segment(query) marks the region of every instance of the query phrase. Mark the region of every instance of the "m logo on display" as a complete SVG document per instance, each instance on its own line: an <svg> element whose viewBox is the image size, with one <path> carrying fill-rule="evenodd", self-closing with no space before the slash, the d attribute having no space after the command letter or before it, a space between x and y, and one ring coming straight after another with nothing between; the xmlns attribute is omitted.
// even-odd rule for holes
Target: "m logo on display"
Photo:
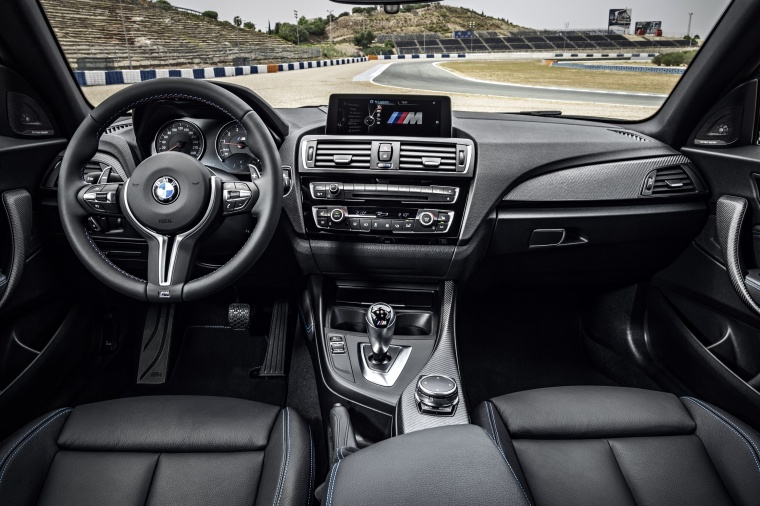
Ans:
<svg viewBox="0 0 760 506"><path fill-rule="evenodd" d="M423 125L423 112L394 112L390 119L389 118L388 124L409 125Z"/></svg>

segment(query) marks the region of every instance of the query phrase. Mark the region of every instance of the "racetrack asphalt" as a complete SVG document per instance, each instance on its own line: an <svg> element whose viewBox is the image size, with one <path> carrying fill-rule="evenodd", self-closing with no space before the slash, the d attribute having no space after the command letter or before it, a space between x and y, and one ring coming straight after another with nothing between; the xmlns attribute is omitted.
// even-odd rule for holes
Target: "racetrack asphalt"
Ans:
<svg viewBox="0 0 760 506"><path fill-rule="evenodd" d="M399 62L385 67L384 71L371 79L373 83L385 86L445 93L466 93L470 95L482 95L528 99L550 100L561 102L584 102L619 105L661 107L667 96L648 94L587 90L506 84L484 81L463 77L439 67L434 62Z"/></svg>

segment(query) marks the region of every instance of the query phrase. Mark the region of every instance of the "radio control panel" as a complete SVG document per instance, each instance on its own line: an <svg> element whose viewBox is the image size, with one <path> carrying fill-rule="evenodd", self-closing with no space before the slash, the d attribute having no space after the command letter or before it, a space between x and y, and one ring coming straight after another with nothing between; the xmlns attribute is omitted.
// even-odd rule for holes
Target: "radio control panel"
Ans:
<svg viewBox="0 0 760 506"><path fill-rule="evenodd" d="M314 206L312 210L314 221L318 229L341 232L392 234L448 234L455 219L455 212L450 210L426 209L413 209L371 208L339 206L326 206Z"/></svg>
<svg viewBox="0 0 760 506"><path fill-rule="evenodd" d="M436 202L452 204L457 202L459 195L459 188L453 186L388 184L325 182L316 182L308 184L312 200L333 200L337 201L350 200L371 200L375 199L384 200L390 199L405 203Z"/></svg>

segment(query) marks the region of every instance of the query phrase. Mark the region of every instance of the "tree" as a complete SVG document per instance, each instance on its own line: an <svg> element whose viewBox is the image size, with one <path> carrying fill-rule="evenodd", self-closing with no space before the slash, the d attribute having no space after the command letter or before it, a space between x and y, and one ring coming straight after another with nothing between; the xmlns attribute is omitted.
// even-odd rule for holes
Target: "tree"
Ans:
<svg viewBox="0 0 760 506"><path fill-rule="evenodd" d="M240 27L242 24L242 18L239 16L235 16L233 19L233 23L236 27Z"/></svg>
<svg viewBox="0 0 760 506"><path fill-rule="evenodd" d="M165 0L158 0L154 1L155 5L161 8L166 10L170 10L174 8L173 7L169 1Z"/></svg>
<svg viewBox="0 0 760 506"><path fill-rule="evenodd" d="M256 29L255 24L249 21L247 23L246 21L243 25L244 28L250 30L254 30Z"/></svg>
<svg viewBox="0 0 760 506"><path fill-rule="evenodd" d="M216 11L208 10L202 12L202 16L205 17L215 20L218 20L218 14Z"/></svg>
<svg viewBox="0 0 760 506"><path fill-rule="evenodd" d="M353 41L355 45L365 49L372 45L375 39L374 33L370 29L365 31L361 31L355 34Z"/></svg>
<svg viewBox="0 0 760 506"><path fill-rule="evenodd" d="M278 23L275 27L275 34L281 38L287 41L292 43L296 43L298 39L298 35L296 31L296 25L289 23Z"/></svg>

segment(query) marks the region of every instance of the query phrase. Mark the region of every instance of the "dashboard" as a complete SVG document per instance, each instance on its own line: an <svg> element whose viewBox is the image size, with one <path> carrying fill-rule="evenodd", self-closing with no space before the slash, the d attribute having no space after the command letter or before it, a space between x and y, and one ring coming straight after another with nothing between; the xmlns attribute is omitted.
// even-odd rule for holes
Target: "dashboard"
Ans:
<svg viewBox="0 0 760 506"><path fill-rule="evenodd" d="M229 88L261 115L279 149L286 189L280 226L302 272L349 278L391 277L403 280L470 279L478 270L487 273L486 284L504 279L553 282L598 277L601 282L628 280L666 264L698 233L706 213L707 188L691 159L666 145L620 126L574 119L452 112L448 97L395 95L333 95L329 107L274 109L245 89ZM180 100L154 102L134 110L131 128L113 132L130 144L138 160L159 152L174 150L196 157L225 181L250 181L271 168L262 166L242 127L211 106ZM210 268L225 263L248 236L252 220L230 219L208 241L200 261ZM107 239L113 242L119 235L109 231ZM107 240L92 231L96 242Z"/></svg>

